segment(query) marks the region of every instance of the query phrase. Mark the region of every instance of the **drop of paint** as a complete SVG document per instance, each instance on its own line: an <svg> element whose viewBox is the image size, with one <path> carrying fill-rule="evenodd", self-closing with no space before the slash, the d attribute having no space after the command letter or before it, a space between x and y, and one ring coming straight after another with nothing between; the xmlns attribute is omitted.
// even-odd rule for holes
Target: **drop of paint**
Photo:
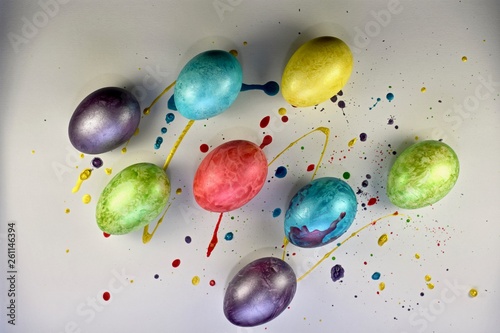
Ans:
<svg viewBox="0 0 500 333"><path fill-rule="evenodd" d="M272 143L272 136L270 135L266 135L263 139L263 140L260 146L258 146L262 149L266 146Z"/></svg>
<svg viewBox="0 0 500 333"><path fill-rule="evenodd" d="M166 116L165 120L167 123L168 124L174 121L175 119L175 115L172 113L168 113Z"/></svg>
<svg viewBox="0 0 500 333"><path fill-rule="evenodd" d="M158 273L157 275L156 273L154 276L155 279L158 279L159 277Z"/></svg>
<svg viewBox="0 0 500 333"><path fill-rule="evenodd" d="M260 127L263 128L267 127L270 121L270 116L267 116L263 118L260 122Z"/></svg>
<svg viewBox="0 0 500 333"><path fill-rule="evenodd" d="M308 164L307 171L309 172L314 170L315 166L314 164L310 164L309 166Z"/></svg>
<svg viewBox="0 0 500 333"><path fill-rule="evenodd" d="M367 187L369 183L367 180L364 180L361 185L363 186L361 187Z"/></svg>
<svg viewBox="0 0 500 333"><path fill-rule="evenodd" d="M190 236L186 236L185 238L185 242L188 244L190 244L192 240Z"/></svg>
<svg viewBox="0 0 500 333"><path fill-rule="evenodd" d="M386 96L387 99L390 103L394 98L394 94L390 93L389 92Z"/></svg>
<svg viewBox="0 0 500 333"><path fill-rule="evenodd" d="M340 101L339 100L338 105L341 109L345 108L345 102L344 101Z"/></svg>
<svg viewBox="0 0 500 333"><path fill-rule="evenodd" d="M344 172L343 174L343 178L347 180L348 179L350 178L350 173L348 172Z"/></svg>
<svg viewBox="0 0 500 333"><path fill-rule="evenodd" d="M367 140L367 135L366 133L362 133L358 136L360 137L360 141L364 142L365 141Z"/></svg>
<svg viewBox="0 0 500 333"><path fill-rule="evenodd" d="M104 292L103 295L103 300L105 301L109 301L110 297L110 293L108 292Z"/></svg>
<svg viewBox="0 0 500 333"><path fill-rule="evenodd" d="M276 208L273 210L273 214L272 214L274 218L278 217L281 213L282 212L281 208Z"/></svg>
<svg viewBox="0 0 500 333"><path fill-rule="evenodd" d="M287 174L287 168L283 166L279 166L276 170L275 175L278 178L284 178Z"/></svg>
<svg viewBox="0 0 500 333"><path fill-rule="evenodd" d="M224 238L224 239L228 241L232 240L234 236L232 232L227 232Z"/></svg>
<svg viewBox="0 0 500 333"><path fill-rule="evenodd" d="M166 127L162 127L161 129L161 133L163 134L167 133L167 128Z"/></svg>
<svg viewBox="0 0 500 333"><path fill-rule="evenodd" d="M210 280L209 285L211 286L215 286L216 283L215 280Z"/></svg>
<svg viewBox="0 0 500 333"><path fill-rule="evenodd" d="M282 122L286 123L286 121L287 123L289 119L288 116L285 115L281 117Z"/></svg>
<svg viewBox="0 0 500 333"><path fill-rule="evenodd" d="M92 161L92 166L96 168L98 168L102 167L103 163L102 159L98 157L95 157Z"/></svg>
<svg viewBox="0 0 500 333"><path fill-rule="evenodd" d="M340 264L336 264L338 265L333 266L331 270L331 278L334 283L344 277L345 270L344 269Z"/></svg>
<svg viewBox="0 0 500 333"><path fill-rule="evenodd" d="M179 266L181 262L181 261L180 259L176 259L172 262L172 266L175 268L179 267Z"/></svg>
<svg viewBox="0 0 500 333"><path fill-rule="evenodd" d="M201 144L200 146L200 150L203 154L204 153L208 152L209 148L210 147L206 144Z"/></svg>
<svg viewBox="0 0 500 333"><path fill-rule="evenodd" d="M372 279L374 280L378 280L380 277L382 275L378 272L376 272L372 274Z"/></svg>

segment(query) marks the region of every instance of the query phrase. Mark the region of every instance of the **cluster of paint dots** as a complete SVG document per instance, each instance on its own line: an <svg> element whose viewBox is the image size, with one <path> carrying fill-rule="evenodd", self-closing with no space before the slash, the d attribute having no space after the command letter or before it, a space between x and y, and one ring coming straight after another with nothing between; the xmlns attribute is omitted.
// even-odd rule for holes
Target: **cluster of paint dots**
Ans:
<svg viewBox="0 0 500 333"><path fill-rule="evenodd" d="M343 96L343 91L341 90L335 95L330 98L331 102L336 103L337 103L337 106L343 110L346 106L345 102L343 100L339 100L339 97Z"/></svg>
<svg viewBox="0 0 500 333"><path fill-rule="evenodd" d="M166 123L169 124L175 120L175 115L172 113L167 113L166 117L165 118ZM155 142L154 147L157 151L161 146L161 145L163 142L163 138L160 136L158 136ZM167 132L167 127L162 127L161 130L160 130L162 134L166 134Z"/></svg>

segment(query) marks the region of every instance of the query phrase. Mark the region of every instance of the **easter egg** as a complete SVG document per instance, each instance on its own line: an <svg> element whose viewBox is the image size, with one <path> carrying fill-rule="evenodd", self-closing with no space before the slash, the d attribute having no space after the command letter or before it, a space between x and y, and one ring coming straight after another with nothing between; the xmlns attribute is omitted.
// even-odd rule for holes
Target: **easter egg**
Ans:
<svg viewBox="0 0 500 333"><path fill-rule="evenodd" d="M250 327L260 325L270 321L275 318L284 311L291 302L295 294L297 282L295 274L291 267L281 259L270 257L266 257L253 261L240 270L230 281L224 296L223 309L225 315L228 320L235 325L245 327Z"/></svg>
<svg viewBox="0 0 500 333"><path fill-rule="evenodd" d="M129 92L123 89L114 87L107 87L95 91L89 95L78 105L71 118L69 124L68 132L70 141L75 148L81 152L89 154L98 154L106 152L116 148L128 141L132 136L136 130L139 124L141 116L140 106L136 98Z"/></svg>
<svg viewBox="0 0 500 333"><path fill-rule="evenodd" d="M261 189L267 177L267 160L261 149L254 143L244 140L235 140L222 144L209 153L201 162L194 176L193 189L195 200L201 207L209 211L216 212L225 212L233 210L242 206L251 200Z"/></svg>
<svg viewBox="0 0 500 333"><path fill-rule="evenodd" d="M337 38L328 36L314 38L302 45L292 56L289 60L284 70L282 77L282 94L285 100L292 105L298 107L303 107L312 106L323 102L329 99L340 91L347 82L351 74L353 66L353 56L348 46L341 40Z"/></svg>
<svg viewBox="0 0 500 333"><path fill-rule="evenodd" d="M164 170L156 165L149 163L139 163L127 167L114 176L102 192L96 207L96 217L97 223L100 229L108 234L117 235L125 234L141 228L150 223L160 214L167 204L170 193L170 182Z"/></svg>
<svg viewBox="0 0 500 333"><path fill-rule="evenodd" d="M352 189L347 183L340 179L332 177L325 177L316 179L300 189L291 200L285 215L284 228L285 234L289 241L293 244L300 247L311 248L325 245L335 240L345 233L352 223L355 217L357 210L357 203L355 194Z"/></svg>
<svg viewBox="0 0 500 333"><path fill-rule="evenodd" d="M459 160L452 148L440 141L429 140L414 144L406 149L398 157L391 168L388 176L387 189L387 194L391 202L395 205L401 208L413 209L427 206L435 203L447 195L454 186L458 178L459 172Z"/></svg>
<svg viewBox="0 0 500 333"><path fill-rule="evenodd" d="M219 50L210 50L202 53L196 56L187 63L181 71L176 82L174 90L174 100L177 110L185 117L192 120L196 120L205 119L216 116L224 111L234 102L238 95L242 86L242 70L237 58L228 52Z"/></svg>

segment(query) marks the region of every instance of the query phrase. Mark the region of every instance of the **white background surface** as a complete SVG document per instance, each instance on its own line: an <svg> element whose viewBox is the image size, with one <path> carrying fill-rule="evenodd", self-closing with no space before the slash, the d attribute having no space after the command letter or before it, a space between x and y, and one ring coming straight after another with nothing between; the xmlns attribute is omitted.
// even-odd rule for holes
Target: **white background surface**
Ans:
<svg viewBox="0 0 500 333"><path fill-rule="evenodd" d="M7 325L7 278L2 278L2 332L336 332L493 332L499 329L500 228L498 223L500 126L499 103L500 82L498 1L403 1L393 8L389 1L219 1L69 1L48 7L34 1L2 1L0 13L0 82L1 170L0 203L2 276L7 276L6 223L16 221L17 231L16 326ZM356 191L367 174L373 176L358 204L378 195L379 203L359 212L348 234L375 219L397 210L384 195L387 174L398 153L417 140L442 139L454 148L461 162L461 176L450 194L432 207L412 211L398 210L404 217L386 219L352 239L301 283L289 308L272 322L248 330L229 324L221 311L225 287L236 271L255 258L281 255L284 211L292 194L312 177L305 169L317 160L323 137L314 134L286 154L269 169L269 181L259 195L247 206L224 215L217 246L209 259L205 254L218 214L205 212L195 204L191 190L193 175L204 155L198 148L203 142L213 148L230 139L248 139L260 144L264 133L273 135L273 143L263 150L270 159L302 134L320 125L330 127L332 134L318 176L341 177L346 170L352 174L348 182ZM113 167L113 174L134 162L145 161L161 165L187 120L178 114L173 124L165 125L167 95L140 124L140 134L132 140L125 155L119 149L99 156L105 161L76 194L70 193L80 172L91 164L92 156L81 157L71 145L67 133L69 118L80 101L92 91L105 86L121 86L136 92L143 108L163 89L175 79L183 65L198 53L209 49L238 50L246 83L280 82L282 70L293 51L303 42L322 35L339 36L354 50L355 69L344 91L345 113L329 100L315 108L291 108L279 94L271 98L258 91L243 92L229 111L209 120L196 122L175 156L168 171L172 184L172 207L151 243L142 245L140 231L125 236L104 238L94 220L95 203L110 177L104 173L104 167ZM330 249L332 245L312 251L290 246L288 261L299 276ZM343 282L332 282L329 271L335 262L347 270ZM169 127L161 148L155 151L154 144L162 126ZM288 175L282 179L272 178L276 166L288 165ZM348 150L347 142L364 131L369 137ZM263 131L259 126L260 119L270 114L272 124ZM277 109L285 107L290 120L282 124ZM379 235L389 233L389 240L382 248L377 245ZM431 275L435 288L427 289L424 275ZM84 206L81 195L90 193L93 202ZM466 295L470 287L479 290L476 299ZM272 212L277 206L283 209L282 215L273 219ZM111 300L102 302L102 292L111 290ZM235 234L232 242L222 239L229 230ZM376 270L383 275L378 282L370 278ZM377 294L379 281L385 281L386 289ZM190 279L197 274L201 284L193 286ZM170 264L178 257L182 264L176 269ZM398 129L386 123L393 115ZM391 103L385 97L389 91L396 96ZM24 38L20 44L12 43L13 36ZM184 240L185 236L193 237L189 245ZM377 97L382 100L370 110Z"/></svg>

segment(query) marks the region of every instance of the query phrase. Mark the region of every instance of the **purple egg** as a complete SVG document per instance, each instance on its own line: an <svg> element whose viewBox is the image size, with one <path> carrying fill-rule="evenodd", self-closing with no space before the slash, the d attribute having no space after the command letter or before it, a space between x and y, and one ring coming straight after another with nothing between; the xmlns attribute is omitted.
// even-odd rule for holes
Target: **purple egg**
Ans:
<svg viewBox="0 0 500 333"><path fill-rule="evenodd" d="M251 327L263 324L270 321L275 318L284 311L293 299L296 289L297 282L295 274L293 270L287 263L280 259L272 257L265 257L254 261L242 268L230 282L227 288L224 298L223 310L226 317L234 325L246 327Z"/></svg>
<svg viewBox="0 0 500 333"><path fill-rule="evenodd" d="M133 135L139 124L141 115L140 106L136 98L129 92L123 89L114 87L106 87L95 91L86 97L78 106L71 117L68 130L69 138L73 146L81 152L91 154L98 154L107 152L118 147L128 141Z"/></svg>

